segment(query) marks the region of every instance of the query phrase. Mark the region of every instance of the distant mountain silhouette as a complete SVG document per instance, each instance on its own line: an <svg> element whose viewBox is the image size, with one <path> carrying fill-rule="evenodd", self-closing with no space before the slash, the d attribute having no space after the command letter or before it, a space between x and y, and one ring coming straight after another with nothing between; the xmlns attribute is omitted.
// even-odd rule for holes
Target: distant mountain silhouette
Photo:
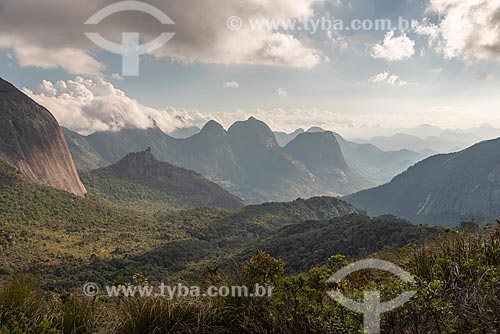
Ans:
<svg viewBox="0 0 500 334"><path fill-rule="evenodd" d="M427 149L431 149L438 152L445 153L451 152L462 146L455 142L439 137L433 136L427 137L424 139L414 136L406 134L398 134L391 136L381 136L366 140L355 140L359 143L370 143L386 151L394 151L403 149L407 149L416 152Z"/></svg>
<svg viewBox="0 0 500 334"><path fill-rule="evenodd" d="M39 105L8 82L0 79L0 159L20 172L30 181L37 184L45 185L82 196L87 192L80 180L62 132L56 120L48 110Z"/></svg>
<svg viewBox="0 0 500 334"><path fill-rule="evenodd" d="M339 143L332 132L308 132L298 136L285 147L284 151L297 160L302 162L318 179L320 183L330 185L336 189L340 189L342 193L351 193L357 188L363 187L367 185L367 181L352 171L347 164L342 153Z"/></svg>
<svg viewBox="0 0 500 334"><path fill-rule="evenodd" d="M201 129L195 126L190 126L192 127L187 127L175 129L174 131L167 133L172 137L180 139L184 139L192 136L199 133Z"/></svg>
<svg viewBox="0 0 500 334"><path fill-rule="evenodd" d="M365 210L371 215L392 214L411 219L425 221L437 216L457 218L461 216L480 215L495 218L500 217L500 139L480 143L462 151L455 153L433 156L417 164L393 179L390 183L373 189L363 191L344 198L357 207Z"/></svg>
<svg viewBox="0 0 500 334"><path fill-rule="evenodd" d="M274 132L274 136L275 135L279 145L282 147L286 146L289 142L296 138L299 135L305 132L304 129L298 129L291 133L281 132Z"/></svg>
<svg viewBox="0 0 500 334"><path fill-rule="evenodd" d="M158 161L149 149L142 152L129 154L115 164L102 169L95 170L83 176L84 181L88 182L89 191L104 194L119 201L127 202L140 200L153 201L171 201L177 203L181 206L195 206L200 207L209 206L233 209L239 209L246 205L243 201L224 190L218 185L207 180L199 174L167 163Z"/></svg>
<svg viewBox="0 0 500 334"><path fill-rule="evenodd" d="M311 165L311 161L300 161L307 156L293 156L284 148L280 147L273 133L266 124L254 118L241 122L237 122L226 131L221 125L214 121L207 123L199 133L186 139L175 139L162 132L159 128L143 129L127 129L116 132L101 132L84 137L67 133L67 139L72 147L91 147L94 152L85 151L85 157L80 156L83 150L72 150L79 169L88 171L97 165L101 167L116 162L131 151L139 151L149 146L159 160L163 161L198 172L233 193L252 203L258 203L268 201L289 201L300 197L305 198L320 195L336 196L346 194L377 185L372 181L359 175L347 167L329 166L329 162L341 163L344 159L338 149L338 143L334 137L328 139L333 148L322 146L320 154L325 154L324 169L316 165ZM98 157L98 161L87 163L90 156ZM311 169L317 171L317 176Z"/></svg>
<svg viewBox="0 0 500 334"><path fill-rule="evenodd" d="M390 181L392 178L417 162L431 155L428 151L419 153L408 150L384 151L369 143L361 144L346 140L339 133L333 133L339 143L346 162L350 169L366 178L374 180L380 184ZM300 129L290 134L280 134L280 135L286 145L304 131ZM313 127L307 130L307 133L318 133L327 131L319 127Z"/></svg>

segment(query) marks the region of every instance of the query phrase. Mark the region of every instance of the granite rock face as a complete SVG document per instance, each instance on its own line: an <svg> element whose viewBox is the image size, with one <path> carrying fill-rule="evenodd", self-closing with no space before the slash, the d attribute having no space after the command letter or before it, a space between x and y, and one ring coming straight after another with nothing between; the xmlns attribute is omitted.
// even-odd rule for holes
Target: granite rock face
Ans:
<svg viewBox="0 0 500 334"><path fill-rule="evenodd" d="M17 169L21 173L31 182L51 187L69 192L82 197L87 192L80 180L62 132L56 120L49 111L32 100L9 83L0 78L0 159Z"/></svg>

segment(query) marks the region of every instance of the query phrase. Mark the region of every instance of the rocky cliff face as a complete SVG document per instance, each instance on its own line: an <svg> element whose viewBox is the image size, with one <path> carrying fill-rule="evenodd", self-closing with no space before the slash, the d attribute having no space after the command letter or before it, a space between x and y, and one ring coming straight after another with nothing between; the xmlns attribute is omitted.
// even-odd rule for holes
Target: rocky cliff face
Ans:
<svg viewBox="0 0 500 334"><path fill-rule="evenodd" d="M86 191L79 178L62 132L56 120L49 111L36 103L9 83L0 78L0 158L23 174L32 182L63 190L81 196L85 195Z"/></svg>

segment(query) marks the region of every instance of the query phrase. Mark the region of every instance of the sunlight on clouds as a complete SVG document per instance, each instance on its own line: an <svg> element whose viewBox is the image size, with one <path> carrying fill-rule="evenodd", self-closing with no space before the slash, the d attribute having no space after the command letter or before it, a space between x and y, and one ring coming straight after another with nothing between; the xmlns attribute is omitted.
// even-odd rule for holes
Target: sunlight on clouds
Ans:
<svg viewBox="0 0 500 334"><path fill-rule="evenodd" d="M15 38L8 38L0 36L0 48L8 48L14 50L14 56L21 67L37 67L45 69L51 69L60 68L71 74L77 75L81 74L92 75L99 75L106 67L101 63L81 49L71 48L46 48L30 45Z"/></svg>
<svg viewBox="0 0 500 334"><path fill-rule="evenodd" d="M476 62L482 60L500 60L500 0L431 0L429 6L428 10L436 13L442 16L439 27L443 40L443 45L441 50L446 58L461 58L468 62Z"/></svg>
<svg viewBox="0 0 500 334"><path fill-rule="evenodd" d="M99 131L116 131L126 128L150 128L155 124L166 132L171 132L177 128L192 125L203 125L210 119L195 110L178 110L174 108L168 108L160 110L143 105L137 101L126 96L124 92L116 88L112 84L101 79L85 79L79 76L75 80L59 81L55 83L43 81L34 92L24 87L23 91L39 103L51 111L61 125L83 134L87 134Z"/></svg>
<svg viewBox="0 0 500 334"><path fill-rule="evenodd" d="M384 39L382 43L376 44L372 48L371 56L376 59L384 59L388 61L397 61L404 60L412 58L415 54L415 42L413 41L404 34L403 34L398 37L394 37L395 33L391 31L386 34Z"/></svg>

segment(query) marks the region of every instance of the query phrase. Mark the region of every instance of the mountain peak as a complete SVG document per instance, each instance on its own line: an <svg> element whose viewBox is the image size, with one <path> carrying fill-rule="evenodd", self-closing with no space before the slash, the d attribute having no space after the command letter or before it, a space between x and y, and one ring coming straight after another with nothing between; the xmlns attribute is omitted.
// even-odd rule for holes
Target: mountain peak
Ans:
<svg viewBox="0 0 500 334"><path fill-rule="evenodd" d="M100 170L89 172L97 175L103 170L112 174L116 177L159 191L164 194L190 204L190 206L212 206L233 209L239 209L244 206L244 202L240 199L226 191L216 184L208 180L198 173L157 160L149 147L144 151L128 154L121 160L115 164Z"/></svg>
<svg viewBox="0 0 500 334"><path fill-rule="evenodd" d="M254 117L250 117L247 121L239 121L235 123L229 128L228 133L234 140L241 143L245 142L249 145L262 145L268 148L275 148L279 147L275 136L271 129L262 121L258 120Z"/></svg>
<svg viewBox="0 0 500 334"><path fill-rule="evenodd" d="M339 144L336 138L332 132L327 131L325 132L307 132L299 135L285 147L285 151L297 159L303 162L308 166L314 169L329 167L336 167L347 172L349 170Z"/></svg>
<svg viewBox="0 0 500 334"><path fill-rule="evenodd" d="M314 126L307 130L308 133L315 133L324 132L326 131L322 128L317 126Z"/></svg>
<svg viewBox="0 0 500 334"><path fill-rule="evenodd" d="M202 129L200 132L201 134L222 136L226 134L226 132L222 125L215 121L214 120L210 120Z"/></svg>

